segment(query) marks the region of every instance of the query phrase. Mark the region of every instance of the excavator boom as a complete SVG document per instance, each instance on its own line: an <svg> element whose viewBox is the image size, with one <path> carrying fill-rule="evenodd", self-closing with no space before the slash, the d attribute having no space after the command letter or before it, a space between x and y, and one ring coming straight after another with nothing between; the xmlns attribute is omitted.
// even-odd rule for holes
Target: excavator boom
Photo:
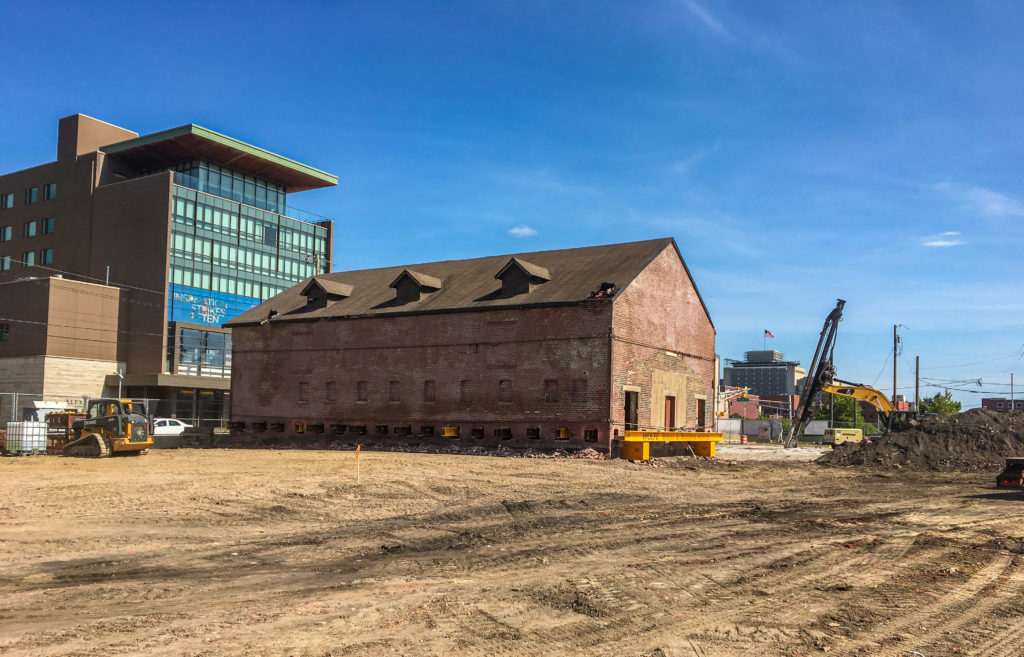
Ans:
<svg viewBox="0 0 1024 657"><path fill-rule="evenodd" d="M833 362L833 354L838 326L846 301L838 298L836 306L827 316L822 329L814 357L808 368L808 374L805 378L795 419L790 428L785 447L796 447L798 439L807 423L812 419L819 404L818 395L824 385L833 382L835 370Z"/></svg>

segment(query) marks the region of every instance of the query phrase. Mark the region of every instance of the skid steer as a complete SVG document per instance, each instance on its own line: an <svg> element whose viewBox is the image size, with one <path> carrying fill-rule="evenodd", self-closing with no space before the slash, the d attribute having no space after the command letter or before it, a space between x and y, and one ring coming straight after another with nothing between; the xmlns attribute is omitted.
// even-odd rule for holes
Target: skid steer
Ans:
<svg viewBox="0 0 1024 657"><path fill-rule="evenodd" d="M1003 488L1024 490L1024 457L1010 457L1006 459L1006 464L1005 468L996 478L996 483L998 488Z"/></svg>
<svg viewBox="0 0 1024 657"><path fill-rule="evenodd" d="M73 439L63 447L62 453L66 456L74 456L100 458L112 456L116 454L138 455L153 445L153 440L149 430L149 424L143 404L129 399L101 398L88 400L85 410L86 417L74 421L72 425Z"/></svg>

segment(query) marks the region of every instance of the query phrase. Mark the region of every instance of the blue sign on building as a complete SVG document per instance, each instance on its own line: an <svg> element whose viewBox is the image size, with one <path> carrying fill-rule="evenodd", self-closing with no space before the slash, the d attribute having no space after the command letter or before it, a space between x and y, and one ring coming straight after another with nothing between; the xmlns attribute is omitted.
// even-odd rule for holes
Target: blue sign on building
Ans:
<svg viewBox="0 0 1024 657"><path fill-rule="evenodd" d="M259 299L170 284L169 289L170 304L168 309L169 321L175 321L218 326L262 302Z"/></svg>

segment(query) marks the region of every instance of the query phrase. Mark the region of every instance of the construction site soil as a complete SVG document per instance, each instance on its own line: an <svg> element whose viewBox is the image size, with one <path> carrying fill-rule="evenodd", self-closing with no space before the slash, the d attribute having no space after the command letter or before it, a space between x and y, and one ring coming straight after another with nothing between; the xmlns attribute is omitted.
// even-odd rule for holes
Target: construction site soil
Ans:
<svg viewBox="0 0 1024 657"><path fill-rule="evenodd" d="M851 655L1020 657L1024 645L1024 494L996 491L989 473L833 468L792 460L659 460L656 467L619 460L498 458L487 456L362 452L358 479L352 451L182 449L157 451L136 458L86 459L41 456L0 459L0 654L12 656L203 655L287 655L317 657L345 655L600 655L633 657ZM770 455L771 449L723 449L723 455Z"/></svg>
<svg viewBox="0 0 1024 657"><path fill-rule="evenodd" d="M941 415L925 417L919 420L916 426L904 431L894 432L870 441L842 444L818 460L822 465L845 466L864 466L891 469L912 469L942 471L994 471L1002 468L1007 456L1024 456L1024 412L1000 413L983 409L973 409L957 415ZM1024 645L1020 652L1024 656Z"/></svg>

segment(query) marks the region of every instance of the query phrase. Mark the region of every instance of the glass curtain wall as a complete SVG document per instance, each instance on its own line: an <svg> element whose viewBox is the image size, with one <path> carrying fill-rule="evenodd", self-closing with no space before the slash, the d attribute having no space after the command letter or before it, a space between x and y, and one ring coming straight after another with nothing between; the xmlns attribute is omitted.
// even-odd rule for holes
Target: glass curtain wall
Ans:
<svg viewBox="0 0 1024 657"><path fill-rule="evenodd" d="M173 189L170 265L170 285L198 289L187 292L190 300L194 294L202 305L212 300L227 310L222 319L214 313L200 323L218 324L313 275L327 272L327 226L298 220L284 215L285 193L283 187L201 161L178 166ZM175 360L178 373L222 377L230 376L230 335L182 328L180 341L169 339L168 358ZM170 336L175 336L173 311L169 305ZM220 295L204 295L201 291L214 292Z"/></svg>
<svg viewBox="0 0 1024 657"><path fill-rule="evenodd" d="M188 181L187 186L225 198L243 203L247 205L281 214L286 213L286 192L283 186L202 160L195 160L175 165L175 171L192 179Z"/></svg>
<svg viewBox="0 0 1024 657"><path fill-rule="evenodd" d="M183 328L180 334L180 343L177 347L178 359L178 374L227 378L231 373L231 334Z"/></svg>
<svg viewBox="0 0 1024 657"><path fill-rule="evenodd" d="M326 227L303 222L278 214L187 188L174 185L171 245L171 283L217 292L265 300L315 274L327 272Z"/></svg>

